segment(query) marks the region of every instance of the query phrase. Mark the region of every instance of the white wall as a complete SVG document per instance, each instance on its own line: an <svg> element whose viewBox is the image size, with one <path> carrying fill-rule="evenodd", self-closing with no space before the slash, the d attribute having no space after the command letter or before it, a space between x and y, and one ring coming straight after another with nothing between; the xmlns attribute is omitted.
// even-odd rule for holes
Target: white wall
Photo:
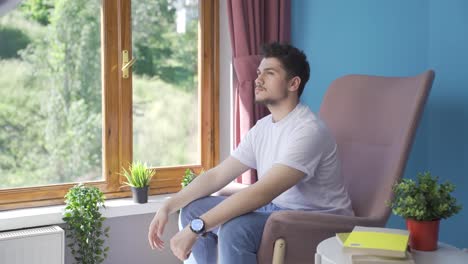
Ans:
<svg viewBox="0 0 468 264"><path fill-rule="evenodd" d="M220 119L219 124L219 131L220 161L226 159L230 154L232 138L231 119L232 115L231 111L232 107L231 93L232 89L231 85L232 75L232 64L231 60L232 56L227 15L227 8L225 0L220 0L220 16L219 20L220 26L220 38L219 42L220 48L220 81L219 115Z"/></svg>
<svg viewBox="0 0 468 264"><path fill-rule="evenodd" d="M169 243L170 238L177 232L177 214L171 215L163 236L166 248L162 251L150 249L147 238L148 227L154 215L155 214L144 214L122 217L110 218L106 220L104 225L110 227L108 240L106 238L106 244L109 248L108 256L104 263L105 264L179 264L183 263L175 257L170 250ZM65 264L70 264L75 263L71 254L67 247L66 260Z"/></svg>

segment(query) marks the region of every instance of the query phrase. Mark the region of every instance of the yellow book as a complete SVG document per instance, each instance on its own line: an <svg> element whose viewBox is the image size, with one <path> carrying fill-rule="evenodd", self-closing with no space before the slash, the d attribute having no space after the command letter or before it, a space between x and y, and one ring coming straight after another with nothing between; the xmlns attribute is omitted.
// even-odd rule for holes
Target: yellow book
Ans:
<svg viewBox="0 0 468 264"><path fill-rule="evenodd" d="M380 228L356 226L343 243L343 251L348 253L363 254L378 256L390 257L405 258L409 236L409 232L405 230L386 228Z"/></svg>
<svg viewBox="0 0 468 264"><path fill-rule="evenodd" d="M338 241L338 242L342 247L344 244L344 243L349 235L350 233L351 232L347 232L345 233L336 233L336 237Z"/></svg>
<svg viewBox="0 0 468 264"><path fill-rule="evenodd" d="M363 255L352 255L351 258L351 263L354 264L415 264L415 262L412 256L412 254L407 252L406 257L404 258L382 257L384 256Z"/></svg>

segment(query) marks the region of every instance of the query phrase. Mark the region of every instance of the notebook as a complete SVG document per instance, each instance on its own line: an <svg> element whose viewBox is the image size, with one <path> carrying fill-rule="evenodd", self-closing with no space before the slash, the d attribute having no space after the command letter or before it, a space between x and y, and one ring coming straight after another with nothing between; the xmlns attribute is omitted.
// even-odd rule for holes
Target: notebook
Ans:
<svg viewBox="0 0 468 264"><path fill-rule="evenodd" d="M409 238L409 232L406 230L386 228L380 228L356 226L350 234L345 239L345 235L340 235L339 241L341 240L343 244L343 251L347 253L359 255L370 255L388 257L405 258L406 256L407 246ZM344 238L344 240L340 239Z"/></svg>

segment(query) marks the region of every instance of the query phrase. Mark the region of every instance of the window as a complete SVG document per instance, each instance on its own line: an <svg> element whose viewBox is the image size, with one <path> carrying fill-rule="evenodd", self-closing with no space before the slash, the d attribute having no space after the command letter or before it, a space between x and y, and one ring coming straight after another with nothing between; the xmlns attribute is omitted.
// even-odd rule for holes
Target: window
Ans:
<svg viewBox="0 0 468 264"><path fill-rule="evenodd" d="M185 168L207 169L215 165L218 159L217 127L218 91L218 1L174 0L151 1L144 6L137 0L105 0L96 4L83 0L64 0L60 6L53 6L51 1L25 1L17 9L0 18L0 83L0 171L2 178L0 185L0 210L62 203L66 191L77 182L88 182L101 188L108 198L130 196L128 189L121 188L123 179L118 173L133 160L142 160L158 168L151 184L151 194L176 192L180 189L180 181ZM128 52L128 59L137 58L129 73L129 78L123 78L124 52ZM16 43L7 43L3 40L6 34L15 34ZM198 45L194 44L193 38L197 38Z"/></svg>

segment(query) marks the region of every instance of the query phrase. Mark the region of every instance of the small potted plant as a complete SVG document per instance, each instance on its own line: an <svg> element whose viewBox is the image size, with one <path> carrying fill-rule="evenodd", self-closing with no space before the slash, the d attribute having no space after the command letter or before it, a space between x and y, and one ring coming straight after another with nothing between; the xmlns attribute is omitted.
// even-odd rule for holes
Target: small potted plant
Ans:
<svg viewBox="0 0 468 264"><path fill-rule="evenodd" d="M106 259L109 248L104 246L105 237L109 238L109 227L104 228L103 224L106 218L101 215L100 208L105 208L104 203L105 199L103 194L97 187L78 184L70 189L65 196L66 200L66 206L63 215L63 220L66 224L65 228L68 241L67 245L71 250L72 255L77 263L101 263Z"/></svg>
<svg viewBox="0 0 468 264"><path fill-rule="evenodd" d="M123 184L130 186L132 193L133 201L137 203L147 203L148 199L148 191L151 178L155 175L155 170L149 168L146 164L139 161L137 161L130 165L128 170L124 169L122 175L126 177L127 181Z"/></svg>
<svg viewBox="0 0 468 264"><path fill-rule="evenodd" d="M438 184L438 176L433 176L428 172L417 174L417 180L405 179L393 186L394 197L390 204L393 213L406 219L406 223L410 236L410 247L417 250L428 251L432 251L437 249L437 245L440 220L450 217L456 214L461 210L462 206L457 204L456 200L451 194L456 187L449 182Z"/></svg>
<svg viewBox="0 0 468 264"><path fill-rule="evenodd" d="M189 184L195 179L198 175L190 169L186 169L183 177L181 183L182 188L186 187ZM203 170L202 171L203 173Z"/></svg>

